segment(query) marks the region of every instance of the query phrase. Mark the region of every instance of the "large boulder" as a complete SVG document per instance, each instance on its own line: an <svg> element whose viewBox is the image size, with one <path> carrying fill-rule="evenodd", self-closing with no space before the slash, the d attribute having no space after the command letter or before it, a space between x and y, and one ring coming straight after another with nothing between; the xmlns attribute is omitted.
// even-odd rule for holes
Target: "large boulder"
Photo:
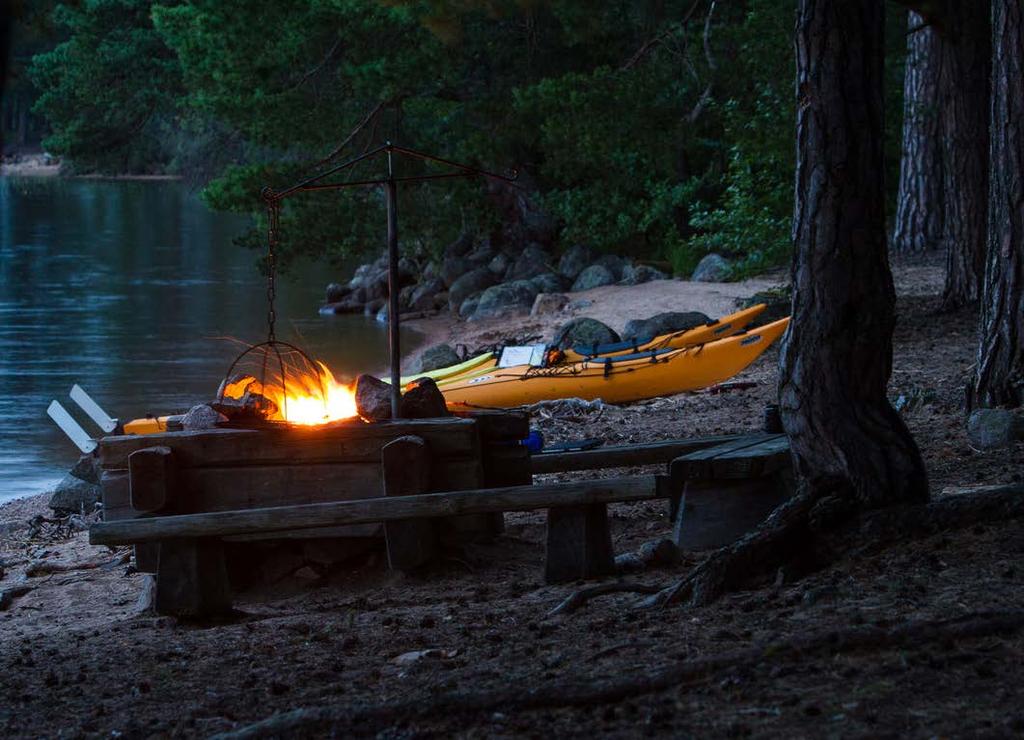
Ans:
<svg viewBox="0 0 1024 740"><path fill-rule="evenodd" d="M457 364L461 361L459 356L456 352L450 345L442 343L430 347L422 352L414 366L413 374L427 372Z"/></svg>
<svg viewBox="0 0 1024 740"><path fill-rule="evenodd" d="M594 261L593 264L602 266L606 268L610 271L617 281L622 279L626 268L632 264L631 260L617 255L609 254L605 254Z"/></svg>
<svg viewBox="0 0 1024 740"><path fill-rule="evenodd" d="M637 319L629 321L624 328L622 334L622 340L647 339L666 334L683 331L705 325L711 320L708 316L700 312L664 312L646 319Z"/></svg>
<svg viewBox="0 0 1024 740"><path fill-rule="evenodd" d="M98 459L91 454L86 454L81 456L69 472L69 474L89 483L98 484L100 483L101 470Z"/></svg>
<svg viewBox="0 0 1024 740"><path fill-rule="evenodd" d="M540 293L554 293L563 290L566 286L566 282L559 274L551 272L547 272L529 279L529 282L535 286Z"/></svg>
<svg viewBox="0 0 1024 740"><path fill-rule="evenodd" d="M745 299L739 299L735 302L739 308L747 308L759 304L766 304L766 308L757 318L758 323L768 323L790 315L792 300L790 285L785 287L761 291Z"/></svg>
<svg viewBox="0 0 1024 740"><path fill-rule="evenodd" d="M969 418L967 427L968 437L973 446L981 450L989 450L1009 447L1019 440L1024 440L1024 414L1000 408L984 408L973 411Z"/></svg>
<svg viewBox="0 0 1024 740"><path fill-rule="evenodd" d="M68 473L53 490L48 504L50 508L60 513L91 513L96 507L100 500L101 491L100 486L95 483L84 480Z"/></svg>
<svg viewBox="0 0 1024 740"><path fill-rule="evenodd" d="M453 257L459 257L465 255L472 249L473 243L473 236L467 233L463 233L456 240L445 247L443 254L444 258Z"/></svg>
<svg viewBox="0 0 1024 740"><path fill-rule="evenodd" d="M537 244L528 244L516 258L506 275L506 279L515 280L528 279L549 272L550 255Z"/></svg>
<svg viewBox="0 0 1024 740"><path fill-rule="evenodd" d="M623 268L622 275L619 283L623 285L635 285L657 280L663 280L668 279L668 275L657 269L647 265L628 265Z"/></svg>
<svg viewBox="0 0 1024 740"><path fill-rule="evenodd" d="M460 307L465 299L486 289L494 284L495 277L486 266L469 271L450 284L448 300L450 309L454 311Z"/></svg>
<svg viewBox="0 0 1024 740"><path fill-rule="evenodd" d="M528 314L539 291L536 285L530 280L516 280L487 288L482 294L475 310L471 317L473 321Z"/></svg>
<svg viewBox="0 0 1024 740"><path fill-rule="evenodd" d="M559 274L569 280L575 280L584 269L591 263L592 257L592 252L588 247L578 244L571 247L562 254L557 267Z"/></svg>
<svg viewBox="0 0 1024 740"><path fill-rule="evenodd" d="M571 288L571 292L578 292L616 283L617 280L613 272L605 266L595 264L586 268L578 275Z"/></svg>
<svg viewBox="0 0 1024 740"><path fill-rule="evenodd" d="M336 303L341 301L352 292L352 289L346 285L342 285L338 283L329 283L326 289L325 296L326 303Z"/></svg>
<svg viewBox="0 0 1024 740"><path fill-rule="evenodd" d="M731 273L731 266L730 262L720 255L713 253L708 253L698 264L691 276L691 281L706 282L721 282L727 280Z"/></svg>
<svg viewBox="0 0 1024 740"><path fill-rule="evenodd" d="M530 312L530 316L539 316L562 312L570 301L566 295L559 293L539 293L536 297Z"/></svg>
<svg viewBox="0 0 1024 740"><path fill-rule="evenodd" d="M469 319L474 313L480 301L480 294L476 294L465 299L460 306L458 312L458 317L465 319Z"/></svg>
<svg viewBox="0 0 1024 740"><path fill-rule="evenodd" d="M444 258L437 273L446 287L451 287L458 279L466 274L472 269L468 260L463 256L456 256L452 255Z"/></svg>
<svg viewBox="0 0 1024 740"><path fill-rule="evenodd" d="M502 277L512 268L512 259L504 252L498 252L491 260L488 265L488 269L498 277Z"/></svg>
<svg viewBox="0 0 1024 740"><path fill-rule="evenodd" d="M409 299L409 309L415 311L425 311L432 310L438 307L438 303L437 296L445 291L445 286L442 280L438 277L434 277L426 280L414 288Z"/></svg>
<svg viewBox="0 0 1024 740"><path fill-rule="evenodd" d="M618 342L620 340L618 334L609 327L601 322L591 318L580 317L572 320L563 325L557 332L552 341L552 345L560 349L565 349L578 346L589 347L602 344Z"/></svg>
<svg viewBox="0 0 1024 740"><path fill-rule="evenodd" d="M348 284L348 287L353 290L358 288L365 287L365 281L373 269L373 265L368 262L357 267L353 275Z"/></svg>

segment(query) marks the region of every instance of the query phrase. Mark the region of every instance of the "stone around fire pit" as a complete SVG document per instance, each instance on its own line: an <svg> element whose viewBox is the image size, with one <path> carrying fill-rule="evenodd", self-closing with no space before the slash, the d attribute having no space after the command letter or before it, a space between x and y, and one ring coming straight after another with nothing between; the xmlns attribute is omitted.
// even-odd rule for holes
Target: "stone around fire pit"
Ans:
<svg viewBox="0 0 1024 740"><path fill-rule="evenodd" d="M383 421L391 418L391 386L383 381L371 375L361 374L355 380L355 399L357 411L360 417L369 421Z"/></svg>
<svg viewBox="0 0 1024 740"><path fill-rule="evenodd" d="M200 404L191 408L185 415L182 421L182 427L184 431L194 431L215 428L219 423L228 421L228 417L222 414L207 404Z"/></svg>
<svg viewBox="0 0 1024 740"><path fill-rule="evenodd" d="M401 413L404 418L419 419L434 418L448 416L449 414L444 397L434 380L429 378L420 378L413 381L409 389L403 394L401 402Z"/></svg>

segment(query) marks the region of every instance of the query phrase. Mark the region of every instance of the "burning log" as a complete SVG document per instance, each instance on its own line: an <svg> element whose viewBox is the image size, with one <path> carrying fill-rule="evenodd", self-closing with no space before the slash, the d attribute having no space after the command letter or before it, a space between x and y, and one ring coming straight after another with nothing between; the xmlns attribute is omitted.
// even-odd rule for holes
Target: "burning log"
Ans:
<svg viewBox="0 0 1024 740"><path fill-rule="evenodd" d="M254 376L244 375L225 379L217 391L217 399L208 405L231 421L261 421L274 418L279 415L279 408L276 402L264 395L264 388Z"/></svg>

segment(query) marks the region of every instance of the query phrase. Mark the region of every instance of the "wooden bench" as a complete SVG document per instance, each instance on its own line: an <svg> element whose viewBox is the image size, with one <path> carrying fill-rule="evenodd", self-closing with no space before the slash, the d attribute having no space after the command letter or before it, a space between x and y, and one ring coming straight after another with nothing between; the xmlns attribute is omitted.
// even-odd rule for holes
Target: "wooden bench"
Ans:
<svg viewBox="0 0 1024 740"><path fill-rule="evenodd" d="M782 434L757 434L737 438L678 457L669 466L673 499L672 513L675 543L681 548L696 550L719 547L731 543L760 524L769 513L792 494L791 458L788 438Z"/></svg>

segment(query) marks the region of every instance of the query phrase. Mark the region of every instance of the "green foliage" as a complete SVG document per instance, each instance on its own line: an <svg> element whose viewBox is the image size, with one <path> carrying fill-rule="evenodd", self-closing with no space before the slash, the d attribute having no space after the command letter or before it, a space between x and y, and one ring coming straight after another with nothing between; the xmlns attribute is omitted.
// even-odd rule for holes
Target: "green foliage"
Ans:
<svg viewBox="0 0 1024 740"><path fill-rule="evenodd" d="M43 142L46 149L72 159L80 168L122 171L144 171L168 161L169 155L165 143L174 129L174 104L181 91L178 61L155 32L149 17L153 3L147 0L89 0L79 3L57 5L53 19L69 36L50 51L35 56L29 73L40 92L35 108L49 120L53 133Z"/></svg>
<svg viewBox="0 0 1024 740"><path fill-rule="evenodd" d="M711 249L735 259L737 277L784 261L789 249L793 167L793 0L747 0L743 3L676 0L317 0L88 0L60 7L55 15L68 33L67 41L35 59L35 77L43 93L39 106L54 127L49 145L85 167L176 169L207 183L203 197L215 208L256 215L253 229L240 243L259 247L266 227L260 191L265 184L280 189L387 139L492 170L519 167L538 188L533 196L559 223L562 243L584 242L604 250L668 260L683 274ZM282 260L304 255L341 259L383 247L384 213L379 188L301 194L286 201L282 215ZM486 236L503 216L481 180L454 180L403 187L399 198L403 247L433 254L464 231ZM330 162L321 161L373 109L377 113ZM439 171L436 167L398 160L400 177ZM383 174L381 163L362 165L344 176L359 180Z"/></svg>

